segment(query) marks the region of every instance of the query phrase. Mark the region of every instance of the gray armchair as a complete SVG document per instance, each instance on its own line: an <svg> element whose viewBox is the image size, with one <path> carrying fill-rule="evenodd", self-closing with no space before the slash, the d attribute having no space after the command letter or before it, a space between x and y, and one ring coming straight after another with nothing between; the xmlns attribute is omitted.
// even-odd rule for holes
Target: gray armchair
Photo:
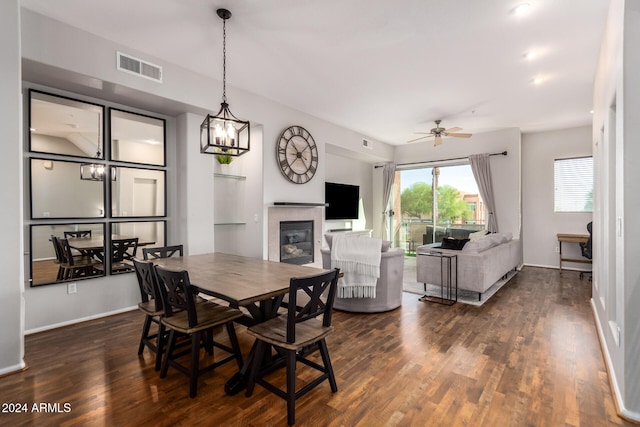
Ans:
<svg viewBox="0 0 640 427"><path fill-rule="evenodd" d="M389 311L401 306L402 300L403 278L404 258L404 250L400 248L394 248L381 253L380 276L376 285L376 298L335 298L334 309L351 312L370 313ZM331 250L328 248L321 248L323 268L327 269L331 269Z"/></svg>

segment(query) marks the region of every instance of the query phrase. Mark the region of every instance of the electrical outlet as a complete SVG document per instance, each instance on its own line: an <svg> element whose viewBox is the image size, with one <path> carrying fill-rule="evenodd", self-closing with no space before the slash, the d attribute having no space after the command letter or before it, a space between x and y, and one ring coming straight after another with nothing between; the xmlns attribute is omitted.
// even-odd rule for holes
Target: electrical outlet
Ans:
<svg viewBox="0 0 640 427"><path fill-rule="evenodd" d="M73 294L77 293L77 285L74 281L73 283L69 283L67 289L67 293L69 294Z"/></svg>
<svg viewBox="0 0 640 427"><path fill-rule="evenodd" d="M558 253L560 252L559 246L556 246L555 248L555 252Z"/></svg>

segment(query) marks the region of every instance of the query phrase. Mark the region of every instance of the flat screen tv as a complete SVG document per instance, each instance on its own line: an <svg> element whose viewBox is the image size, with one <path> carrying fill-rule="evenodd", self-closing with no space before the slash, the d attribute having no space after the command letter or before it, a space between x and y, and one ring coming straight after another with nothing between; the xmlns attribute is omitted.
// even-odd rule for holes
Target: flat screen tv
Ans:
<svg viewBox="0 0 640 427"><path fill-rule="evenodd" d="M325 208L325 220L345 220L358 219L359 203L359 186L353 185L325 182L325 202L327 205Z"/></svg>

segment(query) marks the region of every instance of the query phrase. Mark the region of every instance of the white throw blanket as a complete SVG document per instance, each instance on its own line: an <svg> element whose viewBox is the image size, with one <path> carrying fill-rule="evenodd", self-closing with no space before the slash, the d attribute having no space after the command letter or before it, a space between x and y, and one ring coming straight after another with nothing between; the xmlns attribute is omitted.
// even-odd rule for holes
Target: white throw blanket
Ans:
<svg viewBox="0 0 640 427"><path fill-rule="evenodd" d="M380 265L382 240L378 238L342 235L335 234L332 239L331 258L331 268L339 268L344 276L338 281L337 298L376 298L376 282L380 276Z"/></svg>

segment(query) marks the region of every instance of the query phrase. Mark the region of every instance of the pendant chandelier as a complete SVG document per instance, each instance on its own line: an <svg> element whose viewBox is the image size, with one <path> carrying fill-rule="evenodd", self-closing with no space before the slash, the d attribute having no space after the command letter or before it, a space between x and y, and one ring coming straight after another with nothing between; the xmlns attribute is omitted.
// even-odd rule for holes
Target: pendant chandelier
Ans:
<svg viewBox="0 0 640 427"><path fill-rule="evenodd" d="M249 121L240 120L231 113L226 96L226 20L232 16L231 12L226 9L218 9L217 14L223 21L223 91L221 107L216 116L209 114L207 115L201 126L201 153L223 156L239 156L248 152L250 148L250 125Z"/></svg>
<svg viewBox="0 0 640 427"><path fill-rule="evenodd" d="M107 168L105 164L101 163L82 163L80 167L80 176L81 180L98 181L104 180L105 173ZM101 131L102 123L100 114L98 114L98 122L97 145L97 149L95 157L97 159L102 159L101 146Z"/></svg>

